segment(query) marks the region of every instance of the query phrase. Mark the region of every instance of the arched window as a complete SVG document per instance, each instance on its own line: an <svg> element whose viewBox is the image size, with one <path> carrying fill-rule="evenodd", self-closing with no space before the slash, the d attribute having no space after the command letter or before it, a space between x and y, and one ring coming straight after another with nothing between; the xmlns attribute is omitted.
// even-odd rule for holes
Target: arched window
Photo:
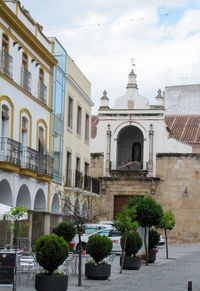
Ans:
<svg viewBox="0 0 200 291"><path fill-rule="evenodd" d="M2 123L1 130L1 136L4 137L9 137L9 129L10 115L10 111L7 105L3 104L2 107L2 113L1 122L2 120L1 125Z"/></svg>
<svg viewBox="0 0 200 291"><path fill-rule="evenodd" d="M27 146L28 144L28 119L24 116L22 117L22 121L21 136L21 141L22 145Z"/></svg>

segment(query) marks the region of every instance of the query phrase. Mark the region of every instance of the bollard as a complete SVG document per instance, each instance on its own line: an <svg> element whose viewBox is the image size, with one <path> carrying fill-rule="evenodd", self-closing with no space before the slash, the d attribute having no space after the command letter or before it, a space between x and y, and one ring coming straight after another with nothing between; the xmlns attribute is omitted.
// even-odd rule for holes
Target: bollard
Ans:
<svg viewBox="0 0 200 291"><path fill-rule="evenodd" d="M188 291L192 291L192 281L188 281Z"/></svg>

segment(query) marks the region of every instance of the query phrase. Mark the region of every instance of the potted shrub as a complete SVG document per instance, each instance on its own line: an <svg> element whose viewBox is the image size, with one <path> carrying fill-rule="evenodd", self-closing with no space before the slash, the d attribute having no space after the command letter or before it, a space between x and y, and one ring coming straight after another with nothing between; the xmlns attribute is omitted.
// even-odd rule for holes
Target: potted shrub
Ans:
<svg viewBox="0 0 200 291"><path fill-rule="evenodd" d="M35 289L38 291L55 291L55 290L59 291L63 291L67 290L68 284L68 275L60 274L55 272L68 256L69 254L69 247L67 242L63 238L56 235L45 235L37 239L35 251L36 251L36 259L39 264L43 269L42 273L36 274L35 281Z"/></svg>
<svg viewBox="0 0 200 291"><path fill-rule="evenodd" d="M103 236L97 235L91 235L89 239L86 246L86 250L88 254L92 257L92 261L89 262L85 264L85 274L87 278L92 279L100 279L104 280L108 278L111 274L111 265L107 263L104 259L109 255L112 249L113 245L112 241L107 237L104 234Z"/></svg>
<svg viewBox="0 0 200 291"><path fill-rule="evenodd" d="M142 246L142 239L138 233L139 232L133 231L128 231L130 232L126 232L121 238L121 242L122 250L125 242L126 240L125 253L126 254L124 258L123 269L138 270L141 266L141 258L136 256L138 252Z"/></svg>
<svg viewBox="0 0 200 291"><path fill-rule="evenodd" d="M61 237L61 236L68 242L69 246L69 251L72 252L74 251L74 244L76 243L71 242L74 237L75 237L76 233L76 229L74 225L70 223L66 222L60 222L58 226L54 228L52 232L57 235Z"/></svg>
<svg viewBox="0 0 200 291"><path fill-rule="evenodd" d="M152 229L150 229L149 232L149 237L148 254L148 263L154 263L156 259L156 253L159 251L156 248L159 243L160 238L160 234L156 231Z"/></svg>

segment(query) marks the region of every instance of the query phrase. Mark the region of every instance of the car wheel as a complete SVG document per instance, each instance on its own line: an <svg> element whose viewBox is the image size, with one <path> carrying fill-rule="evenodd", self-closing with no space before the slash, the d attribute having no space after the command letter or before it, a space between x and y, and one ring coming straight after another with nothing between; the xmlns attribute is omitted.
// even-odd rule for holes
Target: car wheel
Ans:
<svg viewBox="0 0 200 291"><path fill-rule="evenodd" d="M82 250L86 250L86 243L82 242ZM80 248L80 243L78 243L76 249L76 250L79 254Z"/></svg>

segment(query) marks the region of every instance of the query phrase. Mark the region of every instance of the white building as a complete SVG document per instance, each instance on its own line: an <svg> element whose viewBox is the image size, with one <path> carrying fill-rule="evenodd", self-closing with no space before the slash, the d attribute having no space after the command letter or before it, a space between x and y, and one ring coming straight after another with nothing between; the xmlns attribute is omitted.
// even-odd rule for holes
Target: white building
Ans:
<svg viewBox="0 0 200 291"><path fill-rule="evenodd" d="M49 212L51 208L50 201L50 182L52 178L51 145L52 143L52 108L51 100L52 90L52 76L53 68L57 62L51 53L52 43L47 39L38 23L33 20L28 12L20 6L20 2L12 1L4 1L0 0L0 69L0 111L1 109L0 129L0 202L9 206L16 206L23 205L30 211L29 216L29 220L32 226L33 215L31 211ZM32 231L29 227L29 236L30 242L32 237ZM47 227L48 222L48 218L44 218L45 222ZM38 226L38 232L45 232L44 229L42 231ZM39 233L35 233L36 237Z"/></svg>

